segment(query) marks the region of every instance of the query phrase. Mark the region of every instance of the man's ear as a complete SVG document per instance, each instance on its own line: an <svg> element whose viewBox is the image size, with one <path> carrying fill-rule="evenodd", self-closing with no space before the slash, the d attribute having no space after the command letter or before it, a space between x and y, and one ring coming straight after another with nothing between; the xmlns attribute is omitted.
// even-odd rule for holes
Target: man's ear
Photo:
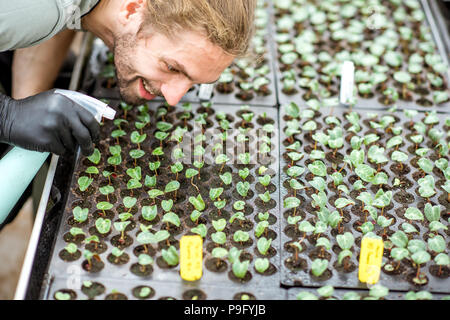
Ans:
<svg viewBox="0 0 450 320"><path fill-rule="evenodd" d="M131 21L136 19L137 18L141 19L140 18L140 12L144 9L146 5L144 0L123 0L121 2L119 11L118 18L119 23L125 26L126 25Z"/></svg>

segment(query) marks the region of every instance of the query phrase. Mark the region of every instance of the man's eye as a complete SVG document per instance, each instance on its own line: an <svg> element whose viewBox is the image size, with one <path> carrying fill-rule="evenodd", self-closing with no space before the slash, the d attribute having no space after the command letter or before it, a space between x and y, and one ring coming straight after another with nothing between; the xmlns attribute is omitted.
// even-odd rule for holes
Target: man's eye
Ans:
<svg viewBox="0 0 450 320"><path fill-rule="evenodd" d="M176 69L172 66L168 64L165 66L167 66L167 70L170 72L174 73L178 73L178 70Z"/></svg>

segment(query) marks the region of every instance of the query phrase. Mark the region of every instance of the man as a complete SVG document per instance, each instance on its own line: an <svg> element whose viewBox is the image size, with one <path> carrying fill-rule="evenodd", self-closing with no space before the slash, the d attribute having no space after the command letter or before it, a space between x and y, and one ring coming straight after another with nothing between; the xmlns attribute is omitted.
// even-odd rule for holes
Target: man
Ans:
<svg viewBox="0 0 450 320"><path fill-rule="evenodd" d="M175 105L194 84L215 82L223 71L234 59L247 51L253 28L253 19L256 0L103 0L19 0L0 2L0 51L11 50L38 44L52 37L69 25L90 31L103 40L114 54L119 87L123 100L131 104L141 104L158 96L164 96L170 105ZM83 154L90 155L93 151L93 143L99 139L99 127L92 115L70 100L52 91L48 91L25 99L16 100L0 94L0 141L32 150L52 152L61 155L68 151L74 151L79 144Z"/></svg>
<svg viewBox="0 0 450 320"><path fill-rule="evenodd" d="M99 127L92 115L70 100L52 91L37 93L48 88L48 79L56 77L57 72L73 36L67 29L72 28L90 31L103 40L114 54L119 87L123 100L131 104L141 104L158 96L164 96L169 104L175 105L193 84L215 82L226 67L230 65L233 59L244 54L248 48L253 29L253 16L257 0L134 0L17 0L0 2L0 51L28 48L16 51L13 67L14 99L0 93L0 142L38 151L48 151L59 155L74 151L79 144L84 155L89 155L94 151L93 143L99 139ZM33 86L30 82L44 71L48 73L41 83ZM54 61L44 65L45 55L52 50L56 53ZM20 81L26 81L25 90L21 90ZM25 98L30 91L34 95ZM36 62L43 64L35 66Z"/></svg>

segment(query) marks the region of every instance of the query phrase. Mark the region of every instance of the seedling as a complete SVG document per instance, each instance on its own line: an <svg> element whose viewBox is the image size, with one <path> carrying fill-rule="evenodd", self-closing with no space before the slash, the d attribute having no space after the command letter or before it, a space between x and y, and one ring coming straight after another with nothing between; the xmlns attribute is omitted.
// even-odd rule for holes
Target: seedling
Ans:
<svg viewBox="0 0 450 320"><path fill-rule="evenodd" d="M166 249L162 249L162 256L165 262L170 266L174 266L178 265L179 260L179 256L177 251L175 247L174 246L170 246L166 251Z"/></svg>
<svg viewBox="0 0 450 320"><path fill-rule="evenodd" d="M86 209L82 209L82 208L78 206L73 209L73 216L74 220L78 222L78 223L82 223L86 221L88 217L89 209L85 208Z"/></svg>

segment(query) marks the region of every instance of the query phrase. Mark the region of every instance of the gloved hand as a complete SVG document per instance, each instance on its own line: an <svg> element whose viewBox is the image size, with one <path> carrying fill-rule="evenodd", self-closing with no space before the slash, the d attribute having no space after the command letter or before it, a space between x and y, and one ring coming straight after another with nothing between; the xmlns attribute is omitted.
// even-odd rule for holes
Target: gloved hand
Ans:
<svg viewBox="0 0 450 320"><path fill-rule="evenodd" d="M74 152L77 145L80 145L82 153L88 157L94 152L93 142L98 142L100 134L99 125L92 114L68 98L60 94L55 94L52 90L21 100L15 100L0 94L0 141L30 150L44 152L49 152L61 155L69 151Z"/></svg>

